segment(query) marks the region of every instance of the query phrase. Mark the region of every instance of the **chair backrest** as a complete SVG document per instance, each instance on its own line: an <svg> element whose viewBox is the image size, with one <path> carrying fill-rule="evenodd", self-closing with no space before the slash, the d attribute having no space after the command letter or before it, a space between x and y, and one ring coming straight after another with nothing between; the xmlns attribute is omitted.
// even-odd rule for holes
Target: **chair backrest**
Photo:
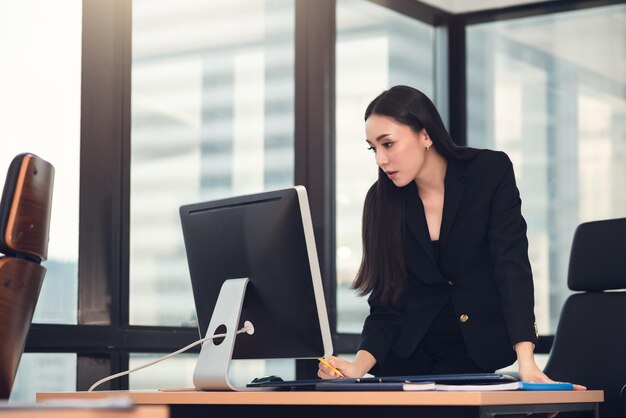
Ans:
<svg viewBox="0 0 626 418"><path fill-rule="evenodd" d="M582 292L569 296L563 307L551 352L545 370L546 374L554 379L582 384L591 389L605 390L605 401L601 406L601 417L623 417L619 390L626 384L626 290L626 252L626 218L582 223L576 230L572 245L568 275L568 287L572 290Z"/></svg>
<svg viewBox="0 0 626 418"><path fill-rule="evenodd" d="M54 176L54 169L51 164L32 154L20 154L14 158L8 170L0 206L0 252L8 256L22 255L35 261L46 260L49 235L49 229L52 195L52 187Z"/></svg>
<svg viewBox="0 0 626 418"><path fill-rule="evenodd" d="M0 258L0 399L8 398L11 391L45 273L46 269L39 263L47 258L48 243L54 173L54 166L34 154L20 154L13 159L8 171L0 203L0 253L4 254Z"/></svg>

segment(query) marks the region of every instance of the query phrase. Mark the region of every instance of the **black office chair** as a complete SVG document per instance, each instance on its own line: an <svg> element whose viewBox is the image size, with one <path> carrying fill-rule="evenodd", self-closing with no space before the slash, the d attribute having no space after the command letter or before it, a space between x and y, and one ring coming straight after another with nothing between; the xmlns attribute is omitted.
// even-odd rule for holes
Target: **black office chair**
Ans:
<svg viewBox="0 0 626 418"><path fill-rule="evenodd" d="M9 167L0 203L0 253L4 254L0 258L0 399L7 399L10 395L13 384L46 270L40 263L47 258L48 239L54 174L54 166L33 154L20 154L14 158Z"/></svg>
<svg viewBox="0 0 626 418"><path fill-rule="evenodd" d="M626 289L626 218L582 223L576 230L571 248L568 278L568 286L571 290L581 292L569 296L563 307L550 356L544 372L553 379L581 384L591 389L605 390L605 401L600 408L600 416L604 418L624 417L620 391L626 382L626 291L610 291Z"/></svg>

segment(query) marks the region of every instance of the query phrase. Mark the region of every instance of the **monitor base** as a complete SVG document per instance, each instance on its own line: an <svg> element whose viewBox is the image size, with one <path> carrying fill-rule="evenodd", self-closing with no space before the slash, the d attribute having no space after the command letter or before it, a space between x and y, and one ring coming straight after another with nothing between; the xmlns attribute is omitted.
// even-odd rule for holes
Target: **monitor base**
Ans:
<svg viewBox="0 0 626 418"><path fill-rule="evenodd" d="M202 346L194 372L193 381L195 388L199 390L228 391L247 391L251 388L234 386L228 379L228 370L233 353L237 329L240 319L246 288L249 282L249 278L227 279L222 286L205 337L217 334L227 334L224 338L205 341Z"/></svg>

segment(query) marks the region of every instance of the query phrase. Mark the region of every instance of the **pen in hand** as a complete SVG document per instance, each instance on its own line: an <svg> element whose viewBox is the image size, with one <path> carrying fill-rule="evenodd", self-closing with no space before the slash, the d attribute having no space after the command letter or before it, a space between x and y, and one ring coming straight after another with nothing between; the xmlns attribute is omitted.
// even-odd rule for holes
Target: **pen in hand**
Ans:
<svg viewBox="0 0 626 418"><path fill-rule="evenodd" d="M337 369L332 366L328 361L323 358L318 358L319 362L320 362L328 367L338 376L342 378L346 377Z"/></svg>

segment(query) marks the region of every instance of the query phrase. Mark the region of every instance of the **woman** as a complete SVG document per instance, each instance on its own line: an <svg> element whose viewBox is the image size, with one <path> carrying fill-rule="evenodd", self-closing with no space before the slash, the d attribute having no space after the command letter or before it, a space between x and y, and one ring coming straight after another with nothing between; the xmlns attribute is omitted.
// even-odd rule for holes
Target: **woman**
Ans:
<svg viewBox="0 0 626 418"><path fill-rule="evenodd" d="M380 175L366 196L363 218L363 259L353 286L361 295L369 294L370 313L365 322L357 355L352 362L336 357L327 357L328 362L346 377L360 377L369 372L378 376L492 372L518 361L520 379L533 382L552 382L536 365L533 352L538 337L535 323L532 273L529 261L525 222L521 214L521 203L511 162L505 153L456 146L447 132L433 103L421 91L405 86L395 86L376 97L367 108L365 114L366 141L375 155ZM320 362L318 377L335 378L338 374Z"/></svg>

